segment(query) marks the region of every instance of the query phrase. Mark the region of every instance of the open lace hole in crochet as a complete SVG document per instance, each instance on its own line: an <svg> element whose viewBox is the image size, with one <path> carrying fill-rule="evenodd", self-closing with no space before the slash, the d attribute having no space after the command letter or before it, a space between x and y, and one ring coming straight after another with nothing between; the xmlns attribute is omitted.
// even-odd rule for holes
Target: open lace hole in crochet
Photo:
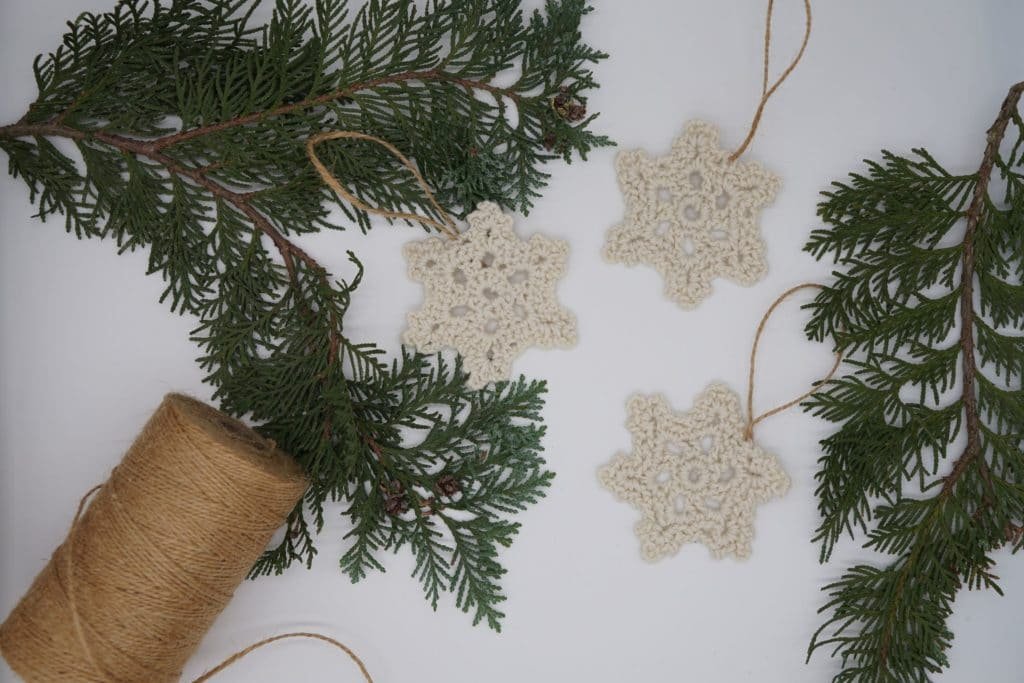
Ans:
<svg viewBox="0 0 1024 683"><path fill-rule="evenodd" d="M695 205L686 205L682 212L683 217L689 222L697 222L701 217L701 212Z"/></svg>
<svg viewBox="0 0 1024 683"><path fill-rule="evenodd" d="M684 514L686 510L686 498L682 494L676 495L673 501L673 507L676 514L680 516Z"/></svg>
<svg viewBox="0 0 1024 683"><path fill-rule="evenodd" d="M668 233L671 224L667 221L662 221L655 226L655 234L659 236L663 236Z"/></svg>
<svg viewBox="0 0 1024 683"><path fill-rule="evenodd" d="M710 452L714 445L714 437L710 435L706 435L701 439L700 444L702 451L706 454Z"/></svg>
<svg viewBox="0 0 1024 683"><path fill-rule="evenodd" d="M437 265L436 261L433 260L429 260L425 262L424 266L431 269L433 268Z"/></svg>
<svg viewBox="0 0 1024 683"><path fill-rule="evenodd" d="M489 251L484 253L480 260L480 264L482 268L490 268L494 263L496 257L494 253Z"/></svg>
<svg viewBox="0 0 1024 683"><path fill-rule="evenodd" d="M482 296L489 301L493 301L499 297L499 293L489 287L482 290Z"/></svg>
<svg viewBox="0 0 1024 683"><path fill-rule="evenodd" d="M461 268L456 268L452 273L452 279L456 284L463 285L467 282L467 278L464 272Z"/></svg>
<svg viewBox="0 0 1024 683"><path fill-rule="evenodd" d="M665 446L665 450L668 455L673 457L677 457L682 456L684 452L682 446L677 442L673 441L669 441Z"/></svg>
<svg viewBox="0 0 1024 683"><path fill-rule="evenodd" d="M700 190L703 184L703 175L698 171L695 170L690 173L689 177L689 181L691 186L694 190Z"/></svg>
<svg viewBox="0 0 1024 683"><path fill-rule="evenodd" d="M483 327L484 332L491 335L495 334L499 328L498 320L490 319L486 321Z"/></svg>
<svg viewBox="0 0 1024 683"><path fill-rule="evenodd" d="M659 485L664 486L668 484L671 477L670 472L666 470L663 470L656 475L655 480Z"/></svg>
<svg viewBox="0 0 1024 683"><path fill-rule="evenodd" d="M695 254L696 248L693 242L690 238L685 238L681 244L681 248L683 255L687 257L691 257Z"/></svg>
<svg viewBox="0 0 1024 683"><path fill-rule="evenodd" d="M464 305L458 305L450 308L450 313L452 317L465 317L470 311L469 307Z"/></svg>
<svg viewBox="0 0 1024 683"><path fill-rule="evenodd" d="M717 229L713 229L709 232L709 236L712 240L719 241L727 239L728 233L724 230L719 228Z"/></svg>
<svg viewBox="0 0 1024 683"><path fill-rule="evenodd" d="M520 285L526 283L529 278L529 273L525 270L517 270L508 276L508 282L513 285Z"/></svg>
<svg viewBox="0 0 1024 683"><path fill-rule="evenodd" d="M696 467L691 467L686 475L691 483L696 484L702 480L702 474L700 469Z"/></svg>
<svg viewBox="0 0 1024 683"><path fill-rule="evenodd" d="M706 498L704 502L705 507L709 510L713 511L717 511L721 509L721 501L716 498Z"/></svg>
<svg viewBox="0 0 1024 683"><path fill-rule="evenodd" d="M672 193L670 189L666 187L659 187L657 190L657 198L659 202L667 203L672 200Z"/></svg>
<svg viewBox="0 0 1024 683"><path fill-rule="evenodd" d="M720 473L719 478L719 483L727 483L733 479L736 475L736 469L731 465L726 465Z"/></svg>
<svg viewBox="0 0 1024 683"><path fill-rule="evenodd" d="M727 192L723 191L715 198L715 205L717 209L721 210L727 208L731 200L731 196Z"/></svg>

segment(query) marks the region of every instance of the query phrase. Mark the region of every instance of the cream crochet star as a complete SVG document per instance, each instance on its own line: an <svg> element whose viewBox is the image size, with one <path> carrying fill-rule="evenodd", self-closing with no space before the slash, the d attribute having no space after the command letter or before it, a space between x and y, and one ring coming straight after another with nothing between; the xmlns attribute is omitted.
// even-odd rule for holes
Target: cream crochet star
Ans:
<svg viewBox="0 0 1024 683"><path fill-rule="evenodd" d="M780 185L778 178L755 162L728 161L729 152L719 147L719 132L708 123L691 120L667 156L655 159L642 150L621 152L616 159L616 167L626 206L625 220L609 231L603 253L607 260L628 265L647 264L658 270L664 278L666 295L685 309L693 309L711 293L711 280L716 277L724 277L749 286L761 279L766 271L763 242L760 235L759 220L762 209L772 203Z"/></svg>
<svg viewBox="0 0 1024 683"><path fill-rule="evenodd" d="M404 249L410 277L423 283L426 297L422 308L409 314L404 342L422 351L430 353L450 346L458 351L470 376L468 382L472 388L480 388L490 382L510 378L512 360L529 346L569 348L576 344L576 323L574 315L559 304L556 295L557 283L565 273L568 250L568 243L535 234L528 240L521 240L514 231L512 217L503 213L495 203L484 202L468 217L469 227L458 239L432 238L406 244Z"/></svg>
<svg viewBox="0 0 1024 683"><path fill-rule="evenodd" d="M750 554L756 505L785 494L790 482L777 459L743 437L744 425L738 396L723 384L712 384L696 399L693 409L684 413L674 412L664 397L638 395L629 400L627 424L633 440L633 454L618 454L598 471L600 482L620 499L637 507L643 515L635 527L643 557L650 562L676 554L684 543L703 542L717 559L727 555L745 559Z"/></svg>

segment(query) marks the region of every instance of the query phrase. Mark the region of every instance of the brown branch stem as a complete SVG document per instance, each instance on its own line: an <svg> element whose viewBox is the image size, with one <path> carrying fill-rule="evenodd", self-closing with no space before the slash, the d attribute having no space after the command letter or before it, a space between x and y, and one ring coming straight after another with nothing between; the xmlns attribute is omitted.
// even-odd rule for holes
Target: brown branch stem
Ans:
<svg viewBox="0 0 1024 683"><path fill-rule="evenodd" d="M992 173L1007 126L1016 111L1024 89L1024 81L1010 87L992 126L987 131L985 148L977 174L972 200L965 214L966 226L962 249L960 305L961 323L959 342L961 347L962 395L967 441L964 450L946 477L927 521L928 528L937 520L941 502L952 494L957 483L972 464L976 464L987 489L974 516L977 520L982 510L992 503L993 488L988 463L982 455L980 418L977 396L974 319L975 240L983 217ZM879 660L883 668L887 666L897 604L902 596L904 587L922 547L923 540L919 539L903 567L896 588L896 598L887 619L879 652Z"/></svg>
<svg viewBox="0 0 1024 683"><path fill-rule="evenodd" d="M62 124L63 113L52 122L40 124L27 124L24 117L17 123L0 127L0 137L51 136L78 140L93 139L110 145L122 151L146 157L165 166L170 173L189 179L215 196L229 202L250 219L256 228L269 237L279 251L291 277L295 280L294 259L298 258L313 269L323 272L323 268L307 253L285 237L269 220L253 207L250 201L254 193L241 193L230 190L207 177L206 173L216 167L216 163L198 168L186 167L163 153L164 149L187 141L232 128L258 122L276 116L338 100L357 92L388 84L411 81L443 80L460 85L470 90L477 89L508 97L518 103L521 97L514 91L498 87L486 82L460 78L437 69L406 72L361 82L333 92L259 112L149 140L135 139L99 131L85 131Z"/></svg>
<svg viewBox="0 0 1024 683"><path fill-rule="evenodd" d="M290 274L294 275L294 259L298 258L315 270L323 270L317 261L305 251L285 237L269 220L253 207L247 194L232 191L206 176L204 169L190 168L163 153L153 142L134 139L99 131L94 132L84 131L59 124L15 124L0 127L0 137L21 137L32 136L61 137L76 140L94 140L111 146L123 152L145 157L164 166L170 174L186 178L209 192L214 196L230 203L250 219L255 227L265 234L274 244L280 253Z"/></svg>
<svg viewBox="0 0 1024 683"><path fill-rule="evenodd" d="M1024 90L1024 81L1011 86L1002 104L996 119L987 132L986 145L978 172L972 200L966 212L966 226L962 249L960 306L961 320L960 336L962 376L962 400L964 408L967 443L963 452L945 479L941 494L949 495L959 479L972 463L977 463L991 495L991 482L988 465L981 453L981 426L977 399L974 319L975 242L979 226L983 217L994 165L1008 124L1015 113Z"/></svg>
<svg viewBox="0 0 1024 683"><path fill-rule="evenodd" d="M436 69L410 71L365 81L328 93L271 109L233 118L225 121L198 127L152 140L155 149L159 150L210 134L236 127L259 122L265 119L312 107L323 105L352 95L358 92L390 84L412 81L442 80L460 85L469 89L483 90L499 96L506 96L518 104L520 97L518 93L492 85L486 82L460 78Z"/></svg>

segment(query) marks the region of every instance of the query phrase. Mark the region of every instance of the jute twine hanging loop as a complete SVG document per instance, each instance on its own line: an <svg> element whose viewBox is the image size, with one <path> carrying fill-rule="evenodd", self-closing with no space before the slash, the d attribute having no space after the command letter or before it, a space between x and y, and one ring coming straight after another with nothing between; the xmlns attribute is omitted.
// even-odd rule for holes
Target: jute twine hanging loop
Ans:
<svg viewBox="0 0 1024 683"><path fill-rule="evenodd" d="M824 286L816 283L804 283L790 288L776 298L761 319L757 328L750 354L746 400L747 421L744 430L744 438L749 441L753 440L754 427L767 418L782 412L797 405L817 391L820 386L833 378L842 362L843 356L841 352L836 351L833 364L827 374L820 380L813 383L810 389L793 399L755 416L753 410L753 403L756 369L756 360L761 339L769 319L780 304L797 292L807 289L824 289Z"/></svg>
<svg viewBox="0 0 1024 683"><path fill-rule="evenodd" d="M123 459L75 521L68 535L0 629L0 650L14 671L28 681L92 683L127 682L160 683L178 681L185 663L272 536L308 486L296 462L241 423L187 396L171 395L165 399Z"/></svg>

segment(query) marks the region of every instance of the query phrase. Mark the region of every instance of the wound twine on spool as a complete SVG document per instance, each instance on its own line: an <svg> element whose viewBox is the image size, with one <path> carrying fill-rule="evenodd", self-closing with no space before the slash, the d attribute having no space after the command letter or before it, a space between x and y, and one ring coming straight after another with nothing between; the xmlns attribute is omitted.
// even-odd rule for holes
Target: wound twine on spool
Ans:
<svg viewBox="0 0 1024 683"><path fill-rule="evenodd" d="M30 683L45 681L160 683L178 680L184 665L271 538L304 493L307 483L297 463L247 426L192 398L173 394L166 397L107 481L83 498L69 534L0 628L0 651L14 671ZM204 680L256 648L283 638L318 638L348 652L369 681L364 665L348 648L325 636L303 633L278 635L244 649L198 680ZM96 492L86 509L86 500Z"/></svg>
<svg viewBox="0 0 1024 683"><path fill-rule="evenodd" d="M750 354L746 401L747 423L744 430L745 440L752 441L754 427L765 419L793 407L816 392L821 385L833 378L842 361L843 357L842 352L836 351L833 365L825 377L813 383L811 388L796 398L766 411L755 417L753 410L753 400L756 366L756 358L761 338L769 319L778 306L796 292L806 289L825 289L825 286L812 282L808 282L791 287L776 298L762 317L757 328Z"/></svg>

